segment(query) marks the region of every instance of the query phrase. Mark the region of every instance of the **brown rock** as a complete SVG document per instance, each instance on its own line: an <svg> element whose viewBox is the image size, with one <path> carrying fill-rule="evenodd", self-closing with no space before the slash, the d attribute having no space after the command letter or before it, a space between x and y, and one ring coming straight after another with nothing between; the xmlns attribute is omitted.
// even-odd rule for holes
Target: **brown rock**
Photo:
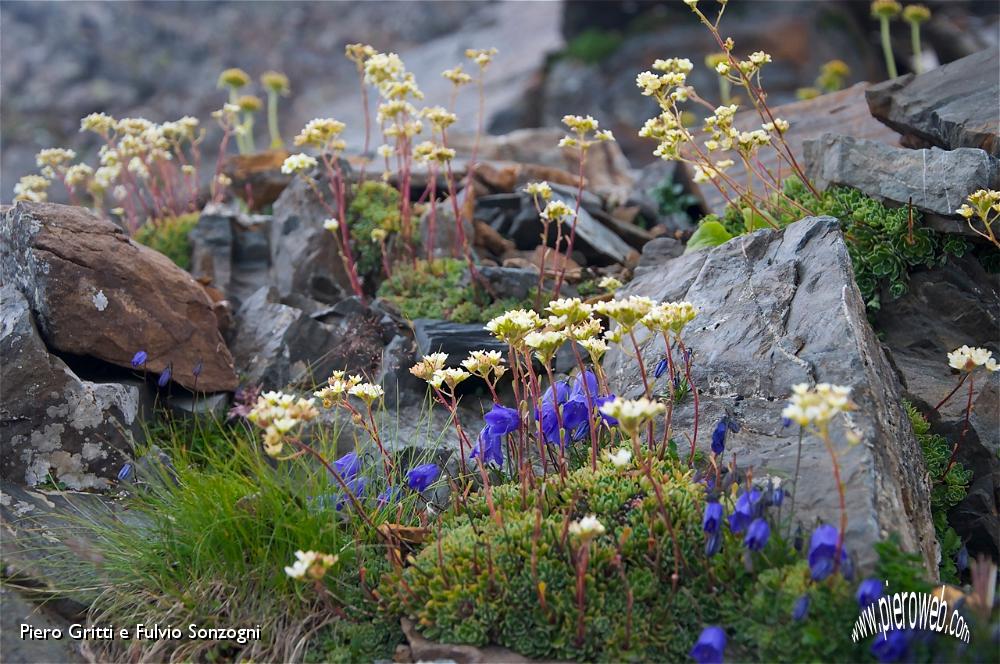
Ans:
<svg viewBox="0 0 1000 664"><path fill-rule="evenodd" d="M281 165L290 154L286 150L280 149L245 155L233 155L227 161L223 170L232 180L231 190L248 204L251 210L258 210L274 202L291 181L292 175L281 174Z"/></svg>
<svg viewBox="0 0 1000 664"><path fill-rule="evenodd" d="M146 371L159 372L172 366L172 379L185 387L208 391L225 391L235 389L237 381L232 358L218 328L213 305L202 286L162 254L131 241L122 229L82 208L55 204L20 202L4 214L0 226L3 280L16 286L26 296L48 346L61 352L92 357L127 368L137 350L147 351ZM202 370L196 381L192 370L201 362Z"/></svg>
<svg viewBox="0 0 1000 664"><path fill-rule="evenodd" d="M487 250L496 256L502 256L516 248L513 242L505 238L488 224L478 220L474 220L475 232L475 246L483 248Z"/></svg>

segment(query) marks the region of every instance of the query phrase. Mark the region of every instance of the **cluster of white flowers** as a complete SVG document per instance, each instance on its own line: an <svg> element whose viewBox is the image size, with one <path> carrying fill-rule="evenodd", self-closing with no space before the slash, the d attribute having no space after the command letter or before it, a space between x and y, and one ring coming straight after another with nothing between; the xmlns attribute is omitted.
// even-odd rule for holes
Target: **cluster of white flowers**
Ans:
<svg viewBox="0 0 1000 664"><path fill-rule="evenodd" d="M634 400L616 399L608 402L601 406L600 410L603 414L617 419L622 428L633 434L644 424L666 411L665 404L642 397Z"/></svg>
<svg viewBox="0 0 1000 664"><path fill-rule="evenodd" d="M491 334L501 341L513 345L519 344L527 333L533 331L541 325L541 320L537 313L531 310L515 309L504 313L488 322L485 327Z"/></svg>
<svg viewBox="0 0 1000 664"><path fill-rule="evenodd" d="M285 159L281 167L282 174L291 174L308 171L316 167L318 162L314 157L304 153L299 153L290 156Z"/></svg>
<svg viewBox="0 0 1000 664"><path fill-rule="evenodd" d="M568 529L569 534L584 540L588 540L603 535L606 531L606 529L596 516L591 514L570 523Z"/></svg>
<svg viewBox="0 0 1000 664"><path fill-rule="evenodd" d="M523 191L533 197L537 205L539 200L544 201L548 201L551 199L552 191L550 185L545 181L539 182L531 182L527 184Z"/></svg>
<svg viewBox="0 0 1000 664"><path fill-rule="evenodd" d="M605 276L597 284L599 288L611 292L617 290L623 286L623 283L618 279L612 276Z"/></svg>
<svg viewBox="0 0 1000 664"><path fill-rule="evenodd" d="M951 367L960 371L971 372L979 367L983 367L992 372L997 371L999 367L997 361L992 356L992 352L984 348L978 347L973 348L966 345L965 345L953 351L948 353L948 360Z"/></svg>
<svg viewBox="0 0 1000 664"><path fill-rule="evenodd" d="M610 130L600 130L598 121L591 116L565 115L561 120L575 135L565 135L558 144L559 147L575 148L583 152L596 142L615 141L614 137Z"/></svg>
<svg viewBox="0 0 1000 664"><path fill-rule="evenodd" d="M339 138L346 126L343 122L330 118L317 118L308 122L293 141L296 146L311 146L326 151L342 151L346 146L345 142Z"/></svg>
<svg viewBox="0 0 1000 664"><path fill-rule="evenodd" d="M339 556L310 551L297 550L295 554L296 559L291 566L284 567L284 571L290 578L306 580L318 580L322 578L328 569L337 563Z"/></svg>
<svg viewBox="0 0 1000 664"><path fill-rule="evenodd" d="M506 373L506 367L504 366L504 359L501 352L496 350L485 351L481 350L475 350L470 352L468 357L462 361L462 365L472 374L480 377L486 380L490 380L491 376L495 379L498 379Z"/></svg>
<svg viewBox="0 0 1000 664"><path fill-rule="evenodd" d="M979 235L989 240L995 245L1000 247L1000 242L997 238L992 226L1000 217L1000 191L989 189L981 189L969 195L966 202L955 212L967 220L971 229ZM984 230L980 230L973 222L974 217L978 219Z"/></svg>
<svg viewBox="0 0 1000 664"><path fill-rule="evenodd" d="M594 305L594 312L604 315L618 323L623 332L629 332L651 311L656 304L652 299L644 296L632 295L624 299L615 299L599 302Z"/></svg>
<svg viewBox="0 0 1000 664"><path fill-rule="evenodd" d="M665 302L655 304L651 309L641 320L641 324L651 330L678 333L698 314L695 308L690 302L682 301L680 302Z"/></svg>
<svg viewBox="0 0 1000 664"><path fill-rule="evenodd" d="M20 178L19 182L14 187L14 201L40 202L45 202L48 198L47 190L51 183L48 179L38 175L27 175Z"/></svg>
<svg viewBox="0 0 1000 664"><path fill-rule="evenodd" d="M814 425L822 427L829 423L837 413L853 410L854 406L850 399L851 388L824 383L820 383L813 387L803 383L793 386L793 393L788 405L782 411L782 417L803 426Z"/></svg>
<svg viewBox="0 0 1000 664"><path fill-rule="evenodd" d="M286 438L291 435L303 424L316 418L319 414L314 405L314 399L297 398L293 395L271 390L261 395L247 417L248 420L264 430L264 440L265 452L271 456L278 456L281 452Z"/></svg>

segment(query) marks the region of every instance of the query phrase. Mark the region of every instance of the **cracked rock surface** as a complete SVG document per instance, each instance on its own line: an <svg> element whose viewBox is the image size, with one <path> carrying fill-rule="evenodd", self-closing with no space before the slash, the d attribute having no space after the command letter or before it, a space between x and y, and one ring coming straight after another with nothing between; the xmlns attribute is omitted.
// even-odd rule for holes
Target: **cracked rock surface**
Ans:
<svg viewBox="0 0 1000 664"><path fill-rule="evenodd" d="M684 330L683 341L692 351L692 378L701 395L697 448L709 451L713 426L724 413L738 419L743 429L728 439L726 454L743 470L753 468L753 477L778 476L790 485L795 473L799 437L797 426L783 427L781 414L794 384L826 382L851 386L858 409L849 415L850 426L860 434L861 443L851 446L845 441L844 419L838 418L833 437L845 485L848 515L847 545L863 570L876 561L870 545L896 531L904 548L922 553L929 567L936 567L937 547L929 510L929 493L921 453L901 402L900 386L866 318L864 304L855 285L847 249L835 218L820 217L801 220L780 231L765 230L733 239L723 245L636 270L636 277L617 296L640 295L663 301L689 300L700 311ZM818 518L835 525L839 519L838 496L826 449L816 436L804 437L798 481L794 488L794 519L808 531ZM643 389L636 362L615 348L604 361L613 392L628 397L638 396ZM679 404L672 419L679 449L686 449L693 431L693 405L690 396ZM642 349L649 376L665 351L662 338L656 337ZM666 374L653 387L654 393L666 390Z"/></svg>

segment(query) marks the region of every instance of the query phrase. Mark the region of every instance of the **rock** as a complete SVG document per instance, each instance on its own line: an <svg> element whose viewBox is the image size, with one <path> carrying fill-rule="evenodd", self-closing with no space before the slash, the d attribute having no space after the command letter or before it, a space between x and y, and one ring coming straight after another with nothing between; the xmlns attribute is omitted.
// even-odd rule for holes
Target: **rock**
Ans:
<svg viewBox="0 0 1000 664"><path fill-rule="evenodd" d="M210 203L202 212L196 225L189 235L192 247L192 256L190 273L197 278L204 278L213 286L228 296L231 287L234 239L231 224L239 212L234 208Z"/></svg>
<svg viewBox="0 0 1000 664"><path fill-rule="evenodd" d="M474 350L498 350L506 356L507 346L488 333L482 323L463 324L433 319L415 319L413 323L414 336L417 346L418 358L437 352L443 352L448 355L447 366L456 367Z"/></svg>
<svg viewBox="0 0 1000 664"><path fill-rule="evenodd" d="M872 544L896 530L905 549L922 553L928 570L936 568L937 547L929 507L929 490L920 450L902 405L899 384L866 319L866 309L854 282L850 260L837 220L828 217L804 219L779 232L766 230L739 237L713 249L682 256L661 265L637 270L635 278L617 295L646 295L658 301L690 300L700 313L684 330L685 343L693 352L693 379L701 394L698 448L708 449L714 423L727 411L741 423L741 432L732 437L727 450L743 469L753 468L755 478L769 473L790 481L795 473L798 428L783 428L781 412L794 384L826 382L850 386L858 408L849 419L861 438L860 445L848 445L840 424L835 427L834 441L845 485L849 522L846 541L861 569L870 570L876 561ZM839 518L838 499L831 473L831 463L821 443L807 435L799 480L794 487L796 518L808 527L818 518L836 524ZM608 354L605 365L614 393L631 396L642 390L636 363L616 348ZM692 432L693 406L688 398L674 411L675 432ZM643 352L650 367L666 352L658 335Z"/></svg>
<svg viewBox="0 0 1000 664"><path fill-rule="evenodd" d="M676 239L668 237L660 237L652 240L643 247L638 267L638 269L660 266L675 258L679 257L684 254L685 244Z"/></svg>
<svg viewBox="0 0 1000 664"><path fill-rule="evenodd" d="M947 149L953 149L962 147L983 149L994 157L1000 157L1000 65L994 46L919 75L910 74L871 86L866 92L866 99L872 115L903 135L915 137L932 145Z"/></svg>
<svg viewBox="0 0 1000 664"><path fill-rule="evenodd" d="M505 238L493 228L489 225L479 220L474 220L475 234L474 245L479 248L483 248L495 256L501 256L515 249L515 243Z"/></svg>
<svg viewBox="0 0 1000 664"><path fill-rule="evenodd" d="M785 104L771 109L774 116L789 121L791 127L785 138L801 167L805 168L803 149L804 143L832 132L860 139L866 139L890 145L898 145L899 135L870 115L864 97L867 84L858 83L852 87L812 99ZM682 168L693 192L698 195L709 212L722 215L727 201L712 183L698 185L692 181L690 167L682 163ZM758 153L762 165L776 173L781 165L781 172L788 176L790 169L784 162L780 162L774 149L763 149ZM741 130L760 129L761 119L756 111L748 110L737 114L734 123ZM746 182L746 173L741 161L726 172L737 182ZM757 181L754 189L759 190L764 186Z"/></svg>
<svg viewBox="0 0 1000 664"><path fill-rule="evenodd" d="M383 350L377 382L384 388L386 405L390 408L400 408L421 403L425 396L427 389L426 382L413 376L409 370L416 362L416 343L412 337L400 334L394 337Z"/></svg>
<svg viewBox="0 0 1000 664"><path fill-rule="evenodd" d="M525 299L532 290L538 287L539 276L537 270L524 269L505 267L485 267L480 270L480 274L489 284L498 299Z"/></svg>
<svg viewBox="0 0 1000 664"><path fill-rule="evenodd" d="M997 188L1000 181L1000 162L979 149L965 148L946 150L935 148L914 150L889 146L873 141L827 134L817 140L807 142L804 149L808 175L818 189L824 189L833 185L843 185L855 188L871 197L898 205L906 205L912 200L913 206L927 214L927 223L940 231L974 235L966 220L954 213L968 195L980 189Z"/></svg>
<svg viewBox="0 0 1000 664"><path fill-rule="evenodd" d="M946 354L963 345L987 347L997 358L1000 354L995 332L1000 326L1000 284L996 275L987 274L974 258L967 256L960 259L952 258L943 267L911 274L908 292L899 298L884 302L874 320L903 385L905 397L929 417L933 430L955 444L964 425L967 391L964 387L935 414L932 409L957 385L958 377L948 366ZM952 510L951 520L972 554L982 552L995 557L1000 553L1000 467L1000 375L979 370L975 377L975 397L970 425L958 457L974 474L968 497Z"/></svg>
<svg viewBox="0 0 1000 664"><path fill-rule="evenodd" d="M335 315L331 324L320 322L301 309L281 303L276 289L265 287L253 294L242 306L237 315L237 331L232 346L241 378L246 383L261 384L267 389L277 389L293 384L313 385L324 381L334 369L374 376L382 354L382 335L378 320L366 309L361 313L350 313L343 316Z"/></svg>
<svg viewBox="0 0 1000 664"><path fill-rule="evenodd" d="M447 644L430 641L419 634L414 623L406 618L402 618L401 623L403 632L407 639L408 644L407 661L416 662L450 661L459 664L484 664L488 662L504 662L510 664L527 664L530 660L508 649L498 646L489 646L479 647L461 644Z"/></svg>
<svg viewBox="0 0 1000 664"><path fill-rule="evenodd" d="M64 636L72 622L45 609L43 605L36 605L6 584L0 588L0 597L5 608L0 617L0 647L8 664L31 664L37 662L60 662L76 664L88 661L78 651L79 643L74 643L69 639L26 639L20 637L22 625L28 625L33 629L45 630L58 628Z"/></svg>
<svg viewBox="0 0 1000 664"><path fill-rule="evenodd" d="M326 303L334 303L353 292L347 272L333 235L323 227L324 219L338 216L322 204L303 176L297 176L274 203L270 239L271 264L274 277L273 283L282 297L295 293ZM311 174L317 190L328 196L326 204L335 211L336 207L330 195L326 174L318 171Z"/></svg>
<svg viewBox="0 0 1000 664"><path fill-rule="evenodd" d="M223 170L232 180L231 191L245 201L251 210L260 210L272 204L290 183L292 176L281 173L281 166L289 154L287 150L279 149L244 155L234 155L228 158Z"/></svg>
<svg viewBox="0 0 1000 664"><path fill-rule="evenodd" d="M231 402L231 393L225 392L204 395L200 394L192 395L169 395L166 400L167 406L173 415L180 418L207 418L222 421L226 418Z"/></svg>
<svg viewBox="0 0 1000 664"><path fill-rule="evenodd" d="M568 185L575 185L579 168L578 154L575 149L558 147L559 140L566 134L562 128L533 128L517 130L500 136L481 136L479 147L479 158L486 160L502 160L527 165L538 165L560 170L571 177L570 181L548 177L543 173L532 173L526 178L517 176L518 184L523 185L529 179L550 180L550 184L561 182ZM584 176L589 190L623 201L632 187L633 181L630 163L616 142L600 142L590 148L584 166ZM454 140L449 135L449 145L463 154L471 154L473 140L470 136Z"/></svg>
<svg viewBox="0 0 1000 664"><path fill-rule="evenodd" d="M430 244L433 248L434 257L461 257L461 243L455 220L454 209L450 199L437 203L433 238L430 237L430 216L428 211L420 220L421 244L426 247ZM462 222L465 236L470 245L474 242L476 230L466 215L462 214ZM465 195L458 191L457 195L461 213L461 207L465 202Z"/></svg>
<svg viewBox="0 0 1000 664"><path fill-rule="evenodd" d="M124 378L118 382L93 382L81 379L64 361L49 353L36 327L27 299L9 281L0 288L0 362L4 368L4 398L0 410L0 428L4 433L0 443L0 477L32 487L51 478L73 489L105 489L134 451L135 438L142 438L140 414L152 406L152 398L144 382Z"/></svg>
<svg viewBox="0 0 1000 664"><path fill-rule="evenodd" d="M195 384L193 370L200 362L203 368L196 383L204 391L226 391L236 387L232 358L219 331L212 303L201 286L188 274L160 253L132 242L119 227L80 208L55 204L19 202L5 213L0 227L3 281L13 283L27 298L48 347L66 353L92 357L127 368L138 350L147 351L146 371L158 373L172 366L172 381L192 390Z"/></svg>

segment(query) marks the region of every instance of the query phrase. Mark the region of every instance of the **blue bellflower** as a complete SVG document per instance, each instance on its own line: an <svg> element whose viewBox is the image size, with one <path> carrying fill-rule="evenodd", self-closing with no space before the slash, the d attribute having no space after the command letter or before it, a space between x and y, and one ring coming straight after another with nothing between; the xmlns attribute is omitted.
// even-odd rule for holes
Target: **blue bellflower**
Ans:
<svg viewBox="0 0 1000 664"><path fill-rule="evenodd" d="M354 478L360 470L360 460L356 452L351 452L336 460L333 465L338 474L346 481Z"/></svg>
<svg viewBox="0 0 1000 664"><path fill-rule="evenodd" d="M799 622L806 618L810 604L810 599L809 595L801 595L796 601L793 607L792 616L794 621Z"/></svg>
<svg viewBox="0 0 1000 664"><path fill-rule="evenodd" d="M654 378L660 378L663 374L668 368L668 362L667 358L662 358L658 363L655 368L654 373Z"/></svg>
<svg viewBox="0 0 1000 664"><path fill-rule="evenodd" d="M475 459L481 455L483 463L488 463L493 462L500 466L503 464L503 457L502 434L495 431L492 425L488 424L481 429L477 443L470 454L470 458Z"/></svg>
<svg viewBox="0 0 1000 664"><path fill-rule="evenodd" d="M770 535L770 528L768 523L765 518L758 517L752 521L748 527L744 542L745 546L751 551L761 551L766 545Z"/></svg>
<svg viewBox="0 0 1000 664"><path fill-rule="evenodd" d="M172 373L172 364L166 367L160 375L157 382L158 386L162 388L167 386L170 381Z"/></svg>
<svg viewBox="0 0 1000 664"><path fill-rule="evenodd" d="M882 597L883 582L877 578L872 577L864 580L859 584L856 594L856 598L860 607L865 608Z"/></svg>
<svg viewBox="0 0 1000 664"><path fill-rule="evenodd" d="M690 656L699 664L721 664L723 660L726 643L726 636L724 630L717 626L707 626L701 633L696 643L690 652Z"/></svg>
<svg viewBox="0 0 1000 664"><path fill-rule="evenodd" d="M733 514L729 518L729 522L730 530L734 533L739 533L744 531L758 514L758 507L761 500L761 491L752 488L749 492L745 491L741 493L736 502Z"/></svg>
<svg viewBox="0 0 1000 664"><path fill-rule="evenodd" d="M428 488L440 475L441 471L439 467L433 463L418 465L407 472L406 481L409 487L415 491L421 492Z"/></svg>
<svg viewBox="0 0 1000 664"><path fill-rule="evenodd" d="M711 447L713 453L717 455L722 455L725 450L725 444L727 429L727 421L725 417L722 417L718 422L712 434Z"/></svg>
<svg viewBox="0 0 1000 664"><path fill-rule="evenodd" d="M870 649L871 653L881 662L886 663L903 661L908 652L912 635L911 630L894 630L887 633L881 631L875 638Z"/></svg>
<svg viewBox="0 0 1000 664"><path fill-rule="evenodd" d="M145 364L148 358L148 354L143 350L139 350L141 351L136 352L131 361L131 365L133 369L137 369Z"/></svg>
<svg viewBox="0 0 1000 664"><path fill-rule="evenodd" d="M703 531L708 534L715 534L718 530L723 517L723 508L720 502L708 502L706 504L703 519Z"/></svg>
<svg viewBox="0 0 1000 664"><path fill-rule="evenodd" d="M808 553L808 562L810 567L812 580L820 581L826 578L833 572L835 565L835 559L839 533L837 528L831 525L824 524L817 527L814 531L811 538ZM841 549L841 563L847 559L846 552Z"/></svg>

